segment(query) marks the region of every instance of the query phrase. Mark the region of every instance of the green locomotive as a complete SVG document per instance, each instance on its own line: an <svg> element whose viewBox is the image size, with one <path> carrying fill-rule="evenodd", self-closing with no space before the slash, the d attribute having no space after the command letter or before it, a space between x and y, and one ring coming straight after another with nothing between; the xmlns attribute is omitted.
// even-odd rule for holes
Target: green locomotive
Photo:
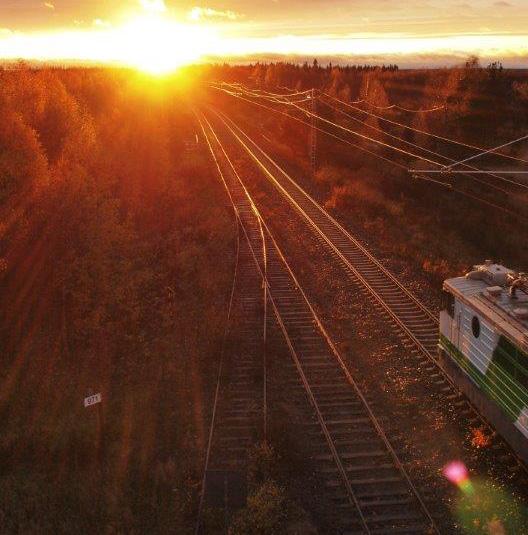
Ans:
<svg viewBox="0 0 528 535"><path fill-rule="evenodd" d="M440 316L440 338L439 347L441 363L460 388L527 464L528 462L528 278L522 273L517 273L501 265L487 261L482 265L478 265L465 276L446 280L443 287L443 304Z"/></svg>

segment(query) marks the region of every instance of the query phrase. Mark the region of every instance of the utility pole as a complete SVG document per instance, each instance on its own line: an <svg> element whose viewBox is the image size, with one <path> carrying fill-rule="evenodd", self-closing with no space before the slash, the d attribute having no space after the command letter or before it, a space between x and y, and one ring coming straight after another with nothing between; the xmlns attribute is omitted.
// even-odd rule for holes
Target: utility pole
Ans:
<svg viewBox="0 0 528 535"><path fill-rule="evenodd" d="M312 89L310 94L311 102L311 123L310 146L310 151L311 165L312 177L315 178L317 167L317 159L316 161L317 153L317 121L316 117L317 111L317 107L316 90Z"/></svg>

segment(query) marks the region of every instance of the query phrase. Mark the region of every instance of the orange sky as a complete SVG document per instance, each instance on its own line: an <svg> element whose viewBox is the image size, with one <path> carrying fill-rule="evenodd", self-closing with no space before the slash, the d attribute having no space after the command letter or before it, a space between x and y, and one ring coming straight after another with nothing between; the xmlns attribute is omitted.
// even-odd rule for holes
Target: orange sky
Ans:
<svg viewBox="0 0 528 535"><path fill-rule="evenodd" d="M28 59L72 59L117 62L141 66L153 65L152 71L168 70L181 64L215 57L230 58L271 58L277 55L326 58L346 62L378 61L414 65L450 65L471 53L480 54L484 60L499 59L510 65L528 66L528 0L268 0L235 0L194 2L186 0L47 0L0 0L0 57L12 59L20 57Z"/></svg>

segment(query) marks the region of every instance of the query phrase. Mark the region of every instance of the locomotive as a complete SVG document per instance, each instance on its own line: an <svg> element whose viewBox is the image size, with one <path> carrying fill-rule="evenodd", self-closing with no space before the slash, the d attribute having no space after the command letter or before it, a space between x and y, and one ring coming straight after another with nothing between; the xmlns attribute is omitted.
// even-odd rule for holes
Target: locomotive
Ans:
<svg viewBox="0 0 528 535"><path fill-rule="evenodd" d="M462 277L444 280L440 324L439 355L441 364L461 390L514 449L522 460L528 464L528 276L487 260Z"/></svg>

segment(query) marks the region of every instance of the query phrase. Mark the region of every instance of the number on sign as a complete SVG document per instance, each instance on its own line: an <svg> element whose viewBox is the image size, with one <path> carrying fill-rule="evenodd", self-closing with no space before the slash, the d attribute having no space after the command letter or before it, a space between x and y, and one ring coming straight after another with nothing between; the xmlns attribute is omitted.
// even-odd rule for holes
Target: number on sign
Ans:
<svg viewBox="0 0 528 535"><path fill-rule="evenodd" d="M87 407L100 403L101 403L102 399L102 395L103 394L99 393L98 394L92 395L84 399L84 406Z"/></svg>

